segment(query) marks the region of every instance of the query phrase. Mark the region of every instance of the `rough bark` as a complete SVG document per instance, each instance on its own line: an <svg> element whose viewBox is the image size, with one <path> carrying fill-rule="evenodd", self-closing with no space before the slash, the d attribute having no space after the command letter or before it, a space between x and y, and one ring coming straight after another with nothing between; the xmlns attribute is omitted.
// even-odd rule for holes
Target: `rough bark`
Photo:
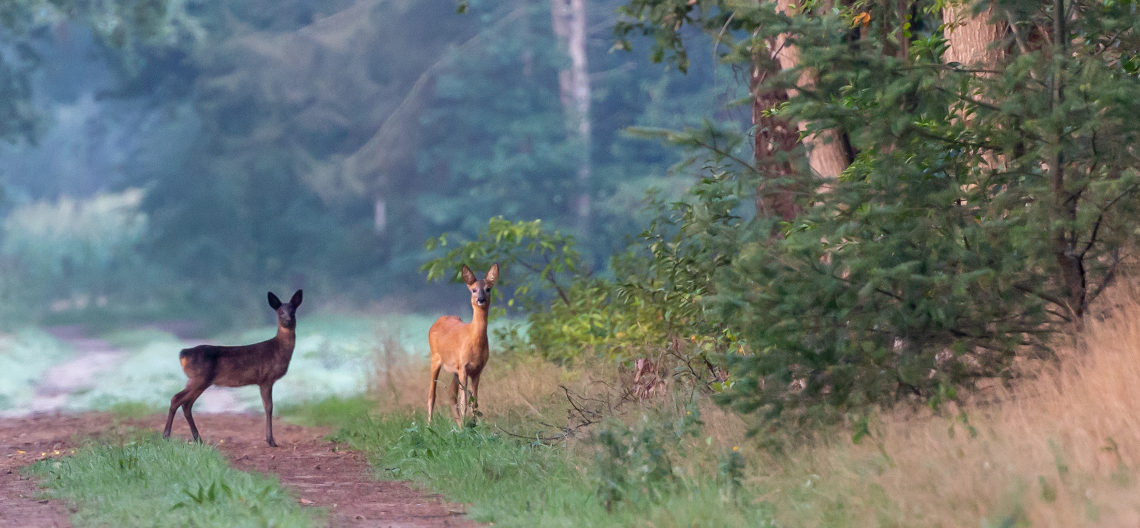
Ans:
<svg viewBox="0 0 1140 528"><path fill-rule="evenodd" d="M981 78L989 78L995 76L1006 58L1007 52L1000 44L1008 32L1008 24L995 21L992 6L976 14L972 2L967 0L957 3L951 3L944 6L943 17L945 28L944 34L949 45L942 59L948 64L956 63L976 71L975 75ZM982 154L988 169L995 170L1005 165L1007 159L1004 155L990 151ZM976 92L968 95L984 102L994 102L984 94Z"/></svg>
<svg viewBox="0 0 1140 528"><path fill-rule="evenodd" d="M567 116L570 130L580 140L583 150L576 173L576 185L579 193L574 202L579 232L583 236L589 231L591 172L591 128L590 113L591 93L589 81L586 47L587 42L586 27L586 0L551 0L553 28L570 60L570 68L559 72L559 80L561 101Z"/></svg>
<svg viewBox="0 0 1140 528"><path fill-rule="evenodd" d="M817 176L831 179L836 178L850 165L850 151L842 134L838 130L829 129L804 136L803 142L807 153L811 169ZM798 67L800 63L798 48L790 43L786 33L777 37L774 47L774 56L782 70L790 70ZM811 70L803 69L797 82L798 89L789 89L786 94L789 98L797 96L800 90L810 90L816 83L818 73ZM791 15L798 9L798 0L776 0L776 8L778 12ZM808 123L800 122L796 126L800 133L806 132Z"/></svg>
<svg viewBox="0 0 1140 528"><path fill-rule="evenodd" d="M750 76L750 88L752 100L752 120L754 127L754 154L756 165L764 178L757 189L756 204L758 216L778 216L786 221L794 219L798 212L794 197L794 186L776 180L788 180L794 177L794 168L777 154L781 152L790 152L797 145L798 133L786 120L773 116L770 111L788 98L784 90L775 90L765 86L769 78L779 72L779 63L773 56L771 42L758 40L754 44Z"/></svg>
<svg viewBox="0 0 1140 528"><path fill-rule="evenodd" d="M1005 58L1005 50L996 44L1003 40L1008 30L1007 24L994 22L992 7L975 14L971 2L949 3L944 7L943 18L946 25L945 36L949 44L943 59L948 63L958 63L964 66L970 66L990 72L995 72Z"/></svg>

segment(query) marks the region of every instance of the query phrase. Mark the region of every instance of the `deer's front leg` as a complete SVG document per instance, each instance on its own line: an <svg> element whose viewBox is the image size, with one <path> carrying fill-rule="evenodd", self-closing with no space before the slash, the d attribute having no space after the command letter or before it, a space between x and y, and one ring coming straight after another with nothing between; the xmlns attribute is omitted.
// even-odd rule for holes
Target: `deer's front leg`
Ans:
<svg viewBox="0 0 1140 528"><path fill-rule="evenodd" d="M470 403L470 379L465 368L461 368L457 376L459 388L459 401L457 423L460 428L464 426L463 422L467 416Z"/></svg>
<svg viewBox="0 0 1140 528"><path fill-rule="evenodd" d="M471 396L470 403L471 413L473 420L477 420L478 416L479 396L479 382L481 373L479 374L473 374L469 375L469 380Z"/></svg>
<svg viewBox="0 0 1140 528"><path fill-rule="evenodd" d="M266 417L266 440L269 446L273 447L277 447L273 434L272 425L272 414L273 410L272 391L273 383L260 385L262 399Z"/></svg>

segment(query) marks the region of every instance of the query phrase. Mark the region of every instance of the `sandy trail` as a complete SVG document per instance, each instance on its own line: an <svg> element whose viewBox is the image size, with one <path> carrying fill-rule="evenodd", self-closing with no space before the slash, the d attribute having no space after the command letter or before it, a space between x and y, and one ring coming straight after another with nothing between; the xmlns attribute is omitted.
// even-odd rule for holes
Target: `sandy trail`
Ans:
<svg viewBox="0 0 1140 528"><path fill-rule="evenodd" d="M76 356L69 361L56 365L44 372L37 386L28 413L39 413L57 411L64 408L70 394L95 387L98 375L118 365L128 357L128 353L112 346L104 340L86 336L82 326L61 326L48 329L49 333L58 340L68 343L77 351Z"/></svg>
<svg viewBox="0 0 1140 528"><path fill-rule="evenodd" d="M56 365L44 372L35 388L35 393L28 408L5 413L6 416L21 416L67 410L68 397L95 387L98 377L128 361L131 355L129 351L115 347L101 338L89 336L82 326L58 326L47 329L49 333L57 339L68 344L76 351L76 355L68 361ZM235 395L237 390L232 388L211 387L196 402L195 411L201 414L218 413L238 413L247 410ZM171 362L177 362L178 349L171 349Z"/></svg>
<svg viewBox="0 0 1140 528"><path fill-rule="evenodd" d="M326 508L330 527L468 527L477 525L465 518L463 505L444 503L438 496L428 495L413 489L403 482L382 482L371 479L369 465L361 454L324 440L328 430L275 423L275 436L280 448L269 448L264 441L264 417L256 415L216 414L195 416L205 440L223 452L237 469L276 476L294 495L303 506ZM66 456L83 437L114 437L127 428L147 428L160 431L166 416L153 416L144 420L117 421L104 414L88 413L80 415L38 415L22 418L0 420L0 526L25 526L39 528L70 526L67 506L61 502L39 500L36 483L20 475L19 468L42 458ZM190 436L185 421L179 413L172 439L183 441Z"/></svg>

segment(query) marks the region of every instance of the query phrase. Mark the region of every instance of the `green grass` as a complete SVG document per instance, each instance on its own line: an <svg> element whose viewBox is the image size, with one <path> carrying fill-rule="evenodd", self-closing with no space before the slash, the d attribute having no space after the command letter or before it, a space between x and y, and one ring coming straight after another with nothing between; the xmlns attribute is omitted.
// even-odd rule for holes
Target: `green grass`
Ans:
<svg viewBox="0 0 1140 528"><path fill-rule="evenodd" d="M119 402L106 409L116 420L139 420L166 411L167 409L139 402Z"/></svg>
<svg viewBox="0 0 1140 528"><path fill-rule="evenodd" d="M307 527L320 525L321 510L302 509L275 481L231 468L219 452L208 446L165 441L154 434L146 434L118 444L87 446L68 458L41 461L26 469L29 475L40 478L48 496L65 500L77 509L71 521L77 526L156 527L190 526L199 527Z"/></svg>
<svg viewBox="0 0 1140 528"><path fill-rule="evenodd" d="M467 514L476 521L511 527L632 526L683 527L766 526L771 524L767 504L754 504L730 494L712 474L705 478L688 478L679 474L662 481L661 493L654 496L639 494L635 488L624 499L607 509L601 489L606 488L606 477L600 466L607 464L589 449L581 450L519 439L485 425L459 430L445 418L428 425L423 414L408 416L362 416L351 411L352 405L344 401L321 404L326 416L339 416L347 419L332 439L367 453L379 479L412 480L416 485L444 495L448 500L471 504ZM631 475L626 487L638 488L645 480L639 480L640 467L621 466L616 469Z"/></svg>
<svg viewBox="0 0 1140 528"><path fill-rule="evenodd" d="M276 415L289 422L308 427L337 427L367 417L371 409L375 407L374 402L363 396L344 398L334 396L329 398L297 404L285 404L275 408Z"/></svg>

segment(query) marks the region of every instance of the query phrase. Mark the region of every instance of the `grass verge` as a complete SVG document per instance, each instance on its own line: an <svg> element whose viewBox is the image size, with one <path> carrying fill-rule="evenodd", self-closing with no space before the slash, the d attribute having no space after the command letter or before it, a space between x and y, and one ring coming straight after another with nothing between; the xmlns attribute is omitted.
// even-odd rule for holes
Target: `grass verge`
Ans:
<svg viewBox="0 0 1140 528"><path fill-rule="evenodd" d="M633 454L618 460L602 457L594 464L588 454L566 446L552 446L533 441L528 442L482 426L459 429L444 419L427 425L423 414L362 417L342 426L333 439L369 454L380 479L410 480L458 502L471 503L468 513L473 520L506 527L603 526L711 527L768 525L767 509L732 496L731 483L717 481L715 473L706 477L679 474L670 466L666 473L642 463L661 447L652 441L633 440L616 448Z"/></svg>
<svg viewBox="0 0 1140 528"><path fill-rule="evenodd" d="M320 510L302 509L274 480L232 469L219 452L210 446L164 441L156 433L139 435L117 444L93 445L82 448L72 457L41 461L26 469L29 475L39 478L49 497L66 500L77 509L71 521L78 526L163 527L175 526L216 527L311 527L319 524Z"/></svg>

